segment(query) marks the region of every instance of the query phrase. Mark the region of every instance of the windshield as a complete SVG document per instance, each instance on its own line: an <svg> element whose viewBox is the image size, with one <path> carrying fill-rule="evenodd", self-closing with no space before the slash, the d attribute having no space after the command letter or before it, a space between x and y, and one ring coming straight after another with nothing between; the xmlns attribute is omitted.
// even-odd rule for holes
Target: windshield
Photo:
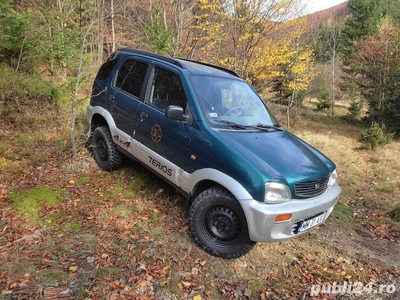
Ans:
<svg viewBox="0 0 400 300"><path fill-rule="evenodd" d="M276 126L278 123L266 106L250 85L243 81L238 79L213 76L192 76L191 79L198 99L201 104L204 114L209 122L213 125L220 126L226 126L232 124L247 126Z"/></svg>

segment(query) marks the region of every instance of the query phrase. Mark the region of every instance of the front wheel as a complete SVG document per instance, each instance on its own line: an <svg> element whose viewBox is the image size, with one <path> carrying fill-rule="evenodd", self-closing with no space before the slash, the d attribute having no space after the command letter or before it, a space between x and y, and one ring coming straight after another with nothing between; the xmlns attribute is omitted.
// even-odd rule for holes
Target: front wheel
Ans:
<svg viewBox="0 0 400 300"><path fill-rule="evenodd" d="M93 132L92 136L93 150L94 158L99 167L104 170L111 171L117 169L121 166L122 160L122 155L117 149L112 139L111 134L107 126L101 126L96 128Z"/></svg>
<svg viewBox="0 0 400 300"><path fill-rule="evenodd" d="M236 258L246 254L254 247L255 242L251 241L249 237L247 223L244 213L240 204L228 191L218 187L214 187L204 191L195 199L190 208L189 213L189 223L191 234L198 245L207 252L215 256L225 258Z"/></svg>

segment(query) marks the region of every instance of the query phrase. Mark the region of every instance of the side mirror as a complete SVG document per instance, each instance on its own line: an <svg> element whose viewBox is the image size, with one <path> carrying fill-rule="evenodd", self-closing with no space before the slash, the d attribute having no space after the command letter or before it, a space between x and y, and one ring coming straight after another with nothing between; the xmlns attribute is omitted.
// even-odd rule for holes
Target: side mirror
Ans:
<svg viewBox="0 0 400 300"><path fill-rule="evenodd" d="M181 121L186 121L187 119L185 115L182 107L174 105L169 105L165 111L165 116L170 119Z"/></svg>

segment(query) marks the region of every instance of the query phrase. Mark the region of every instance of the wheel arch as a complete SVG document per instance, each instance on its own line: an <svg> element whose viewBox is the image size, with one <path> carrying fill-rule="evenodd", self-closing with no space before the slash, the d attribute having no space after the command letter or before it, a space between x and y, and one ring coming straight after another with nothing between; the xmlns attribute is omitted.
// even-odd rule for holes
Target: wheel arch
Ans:
<svg viewBox="0 0 400 300"><path fill-rule="evenodd" d="M213 187L218 186L226 190L232 194L240 203L242 199L243 200L248 200L253 199L249 193L240 183L230 176L215 169L207 169L196 170L194 173L190 175L190 179L187 184L193 188L189 188L190 192L189 204L202 192L207 189Z"/></svg>
<svg viewBox="0 0 400 300"><path fill-rule="evenodd" d="M239 202L242 200L249 200L254 198L250 194L242 185L242 184L230 176L218 170L210 168L204 168L196 171L189 175L188 181L185 189L190 191L191 199L197 197L200 193L209 188L215 186L219 186L225 189L233 195Z"/></svg>
<svg viewBox="0 0 400 300"><path fill-rule="evenodd" d="M100 126L105 126L109 127L110 131L113 132L115 127L115 123L111 115L108 111L101 107L97 106L93 107L89 107L88 109L90 117L90 128L92 132L96 128Z"/></svg>
<svg viewBox="0 0 400 300"><path fill-rule="evenodd" d="M98 127L102 126L106 126L109 127L107 122L105 118L99 114L94 114L91 121L91 129L92 131Z"/></svg>
<svg viewBox="0 0 400 300"><path fill-rule="evenodd" d="M189 199L188 204L189 205L193 202L196 197L204 191L210 188L218 186L227 190L226 188L217 182L213 181L213 180L206 179L197 183L192 191L192 192Z"/></svg>

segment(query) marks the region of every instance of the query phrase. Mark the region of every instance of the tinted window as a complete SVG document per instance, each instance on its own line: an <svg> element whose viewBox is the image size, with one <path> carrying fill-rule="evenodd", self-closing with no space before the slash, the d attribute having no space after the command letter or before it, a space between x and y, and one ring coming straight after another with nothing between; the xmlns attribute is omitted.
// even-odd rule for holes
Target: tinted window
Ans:
<svg viewBox="0 0 400 300"><path fill-rule="evenodd" d="M154 77L153 84L151 88L150 103L160 109L164 110L170 105L175 105L180 106L184 108L186 107L187 99L185 94L179 77L174 73L164 69L156 67L154 73Z"/></svg>
<svg viewBox="0 0 400 300"><path fill-rule="evenodd" d="M120 56L112 54L107 60L100 68L97 75L96 79L103 80L105 80L109 75L114 68L115 66L118 62L120 58Z"/></svg>
<svg viewBox="0 0 400 300"><path fill-rule="evenodd" d="M119 71L116 83L116 87L121 89L139 98L147 70L147 64L131 60L125 62Z"/></svg>

